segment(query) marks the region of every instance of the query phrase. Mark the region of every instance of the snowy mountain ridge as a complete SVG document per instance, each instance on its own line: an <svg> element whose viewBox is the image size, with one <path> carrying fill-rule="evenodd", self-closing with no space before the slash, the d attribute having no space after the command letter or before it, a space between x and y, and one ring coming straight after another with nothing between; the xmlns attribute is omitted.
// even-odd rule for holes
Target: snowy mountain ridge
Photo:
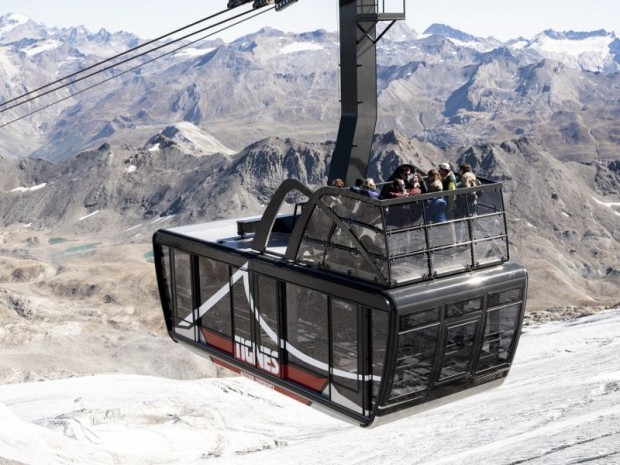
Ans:
<svg viewBox="0 0 620 465"><path fill-rule="evenodd" d="M338 34L321 30L294 35L267 27L229 43L218 40L205 40L163 57L148 55L118 68L119 77L80 93L94 81L109 80L111 71L68 87L0 115L0 123L16 120L0 139L0 154L16 158L29 157L59 160L110 142L137 146L173 124L187 122L216 138L233 152L270 135L319 142L335 139L339 115ZM523 134L534 140L554 142L550 148L568 158L613 158L615 130L613 101L620 79L614 70L620 69L620 42L612 32L552 34L548 31L531 40L517 39L503 44L492 38L480 38L437 23L420 36L401 21L382 38L378 46L380 110L377 132L395 131L445 147L457 147L489 141L500 142ZM110 33L103 29L93 34L82 26L62 29L48 28L20 15L0 17L0 76L6 84L0 90L0 100L11 100L28 89L34 89L137 45L141 40L128 32ZM23 119L18 118L55 100L59 103ZM574 109L582 109L579 118L574 118ZM552 71L559 60L565 67ZM145 66L137 67L146 60L152 60Z"/></svg>

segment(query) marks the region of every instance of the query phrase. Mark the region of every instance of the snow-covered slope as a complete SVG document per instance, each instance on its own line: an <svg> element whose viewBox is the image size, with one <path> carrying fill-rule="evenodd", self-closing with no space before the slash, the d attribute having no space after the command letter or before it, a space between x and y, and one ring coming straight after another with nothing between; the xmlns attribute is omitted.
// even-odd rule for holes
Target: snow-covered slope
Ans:
<svg viewBox="0 0 620 465"><path fill-rule="evenodd" d="M559 32L548 30L533 38L523 49L534 51L545 57L554 59L572 67L589 71L609 72L618 69L611 51L611 46L616 38L615 33L609 33L603 30L590 32Z"/></svg>
<svg viewBox="0 0 620 465"><path fill-rule="evenodd" d="M235 151L227 147L220 141L210 134L202 130L190 122L181 122L167 127L149 141L146 147L149 151L158 150L163 145L173 143L182 150L191 153L198 155L209 155L219 153L229 155L236 153Z"/></svg>
<svg viewBox="0 0 620 465"><path fill-rule="evenodd" d="M357 464L574 464L579 463L620 464L620 366L616 355L620 349L620 309L570 321L525 328L512 372L503 387L371 430L360 429L324 415L243 378L211 379L180 381L146 377L114 375L0 386L0 458L26 465L99 464L122 463L126 465L171 464Z"/></svg>

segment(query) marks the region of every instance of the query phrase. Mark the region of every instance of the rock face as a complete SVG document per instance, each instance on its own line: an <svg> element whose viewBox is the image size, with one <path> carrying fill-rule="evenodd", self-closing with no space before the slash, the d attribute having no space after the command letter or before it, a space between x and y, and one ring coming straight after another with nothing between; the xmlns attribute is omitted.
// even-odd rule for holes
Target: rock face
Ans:
<svg viewBox="0 0 620 465"><path fill-rule="evenodd" d="M158 151L105 145L58 163L41 160L20 160L0 159L0 169L8 175L3 177L0 196L0 216L3 226L27 225L34 230L50 230L88 237L147 238L159 227L259 214L282 181L292 177L314 188L324 185L334 143L303 143L292 139L267 138L248 146L235 155L216 154L198 157L183 152L173 141ZM535 307L596 304L617 298L620 287L620 233L618 229L620 172L617 161L581 163L558 160L541 145L524 137L497 144L487 144L454 150L443 150L392 131L376 136L368 175L378 180L386 179L400 163L412 163L425 171L447 160L456 165L467 161L480 176L503 182L512 257L527 266L532 278L530 284L532 303ZM25 266L12 279L41 271Z"/></svg>

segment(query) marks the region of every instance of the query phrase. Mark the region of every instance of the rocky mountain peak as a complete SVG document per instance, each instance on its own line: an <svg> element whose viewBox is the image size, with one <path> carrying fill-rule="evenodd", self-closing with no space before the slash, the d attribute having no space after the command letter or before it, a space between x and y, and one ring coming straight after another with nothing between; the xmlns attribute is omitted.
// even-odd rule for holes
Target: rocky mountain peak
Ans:
<svg viewBox="0 0 620 465"><path fill-rule="evenodd" d="M455 39L464 42L476 41L476 37L472 35L451 27L444 24L434 23L425 30L424 33L429 35L436 34Z"/></svg>

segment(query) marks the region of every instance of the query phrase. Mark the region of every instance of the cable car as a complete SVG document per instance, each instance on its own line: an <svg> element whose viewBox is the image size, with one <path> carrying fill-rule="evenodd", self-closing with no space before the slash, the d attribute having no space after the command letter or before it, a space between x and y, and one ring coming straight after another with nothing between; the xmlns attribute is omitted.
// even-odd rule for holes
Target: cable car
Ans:
<svg viewBox="0 0 620 465"><path fill-rule="evenodd" d="M296 399L361 426L375 425L502 384L509 371L518 343L524 315L527 290L527 270L509 259L509 244L501 183L486 180L479 186L449 191L458 213L447 221L437 221L433 212L434 201L449 194L438 192L380 201L348 189L324 186L314 190L291 178L280 185L261 216L161 229L153 235L155 267L165 322L172 339L230 369ZM376 93L360 98L358 92L343 92L343 114L329 177L348 179L366 171L366 160L358 149L371 138L375 126L355 122L376 104ZM364 63L351 69L341 55L343 79L377 79L368 70L373 57L363 57L374 44L375 30L367 25L382 19L380 14L368 13L366 0L341 1L341 36L355 33L359 40L341 48L341 54L354 55ZM291 212L280 212L292 194L304 197ZM344 111L347 106L361 110L353 115Z"/></svg>

